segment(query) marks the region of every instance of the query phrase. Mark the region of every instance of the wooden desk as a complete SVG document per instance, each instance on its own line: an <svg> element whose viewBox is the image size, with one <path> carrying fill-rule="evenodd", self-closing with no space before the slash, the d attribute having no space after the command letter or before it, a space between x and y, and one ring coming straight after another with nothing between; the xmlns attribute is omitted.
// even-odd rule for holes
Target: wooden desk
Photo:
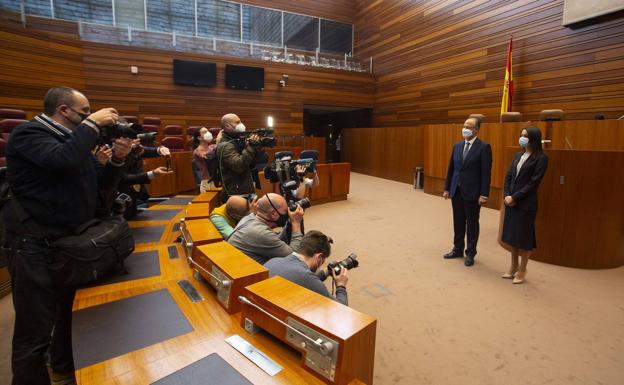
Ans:
<svg viewBox="0 0 624 385"><path fill-rule="evenodd" d="M231 314L239 312L241 307L238 296L242 294L244 287L268 278L268 270L264 267L225 241L205 245L197 247L197 251L193 256L192 264L196 271L217 291L216 295L219 302L226 311Z"/></svg>
<svg viewBox="0 0 624 385"><path fill-rule="evenodd" d="M276 276L244 288L244 297L251 302L244 302L242 309L241 326L253 331L252 325L260 327L284 342L290 344L302 352L302 365L319 378L330 384L344 385L356 379L372 384L374 363L376 318L366 315L293 283L281 277ZM321 339L326 351L321 353L312 343L277 321L273 317L303 332L313 340ZM324 373L323 377L316 372ZM304 328L312 329L305 332Z"/></svg>
<svg viewBox="0 0 624 385"><path fill-rule="evenodd" d="M205 219L209 217L211 210L210 203L193 203L188 205L184 211L184 216L185 220L201 219Z"/></svg>
<svg viewBox="0 0 624 385"><path fill-rule="evenodd" d="M192 169L192 152L188 151L171 152L173 174L166 175L157 177L148 184L146 186L149 193L152 197L171 196L183 192L196 190L196 184ZM145 171L149 171L161 166L165 166L165 157L159 157L157 158L149 158L143 159L143 167Z"/></svg>
<svg viewBox="0 0 624 385"><path fill-rule="evenodd" d="M212 353L217 353L237 370L254 384L291 384L314 385L324 383L300 366L300 355L297 351L278 341L267 333L248 335L240 325L240 314L229 315L219 304L210 287L192 281L193 271L189 268L185 258L170 259L166 251L171 238L163 236L159 245L137 245L136 251L158 250L161 270L160 276L87 288L78 290L74 304L74 310L85 308L162 289L167 289L193 328L192 332L80 369L75 373L79 385L146 385L158 380ZM285 369L274 377L269 376L223 340L234 334L240 335ZM181 278L190 280L205 301L192 303L176 283ZM174 218L169 223L165 231L169 232L178 219ZM149 224L133 222L132 227L146 226Z"/></svg>
<svg viewBox="0 0 624 385"><path fill-rule="evenodd" d="M209 203L209 213L221 204L220 197L220 192L216 191L209 191L207 192L201 193L195 198L192 201L193 204L202 203Z"/></svg>
<svg viewBox="0 0 624 385"><path fill-rule="evenodd" d="M193 257L197 257L198 253L197 248L202 245L212 243L221 242L223 239L221 235L209 219L205 218L200 219L185 219L180 223L180 227L182 239L182 245L187 258Z"/></svg>

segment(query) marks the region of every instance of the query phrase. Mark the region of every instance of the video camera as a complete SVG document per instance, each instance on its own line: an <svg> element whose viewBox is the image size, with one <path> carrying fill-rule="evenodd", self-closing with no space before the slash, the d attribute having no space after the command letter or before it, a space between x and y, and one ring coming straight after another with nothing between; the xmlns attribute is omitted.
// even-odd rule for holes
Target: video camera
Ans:
<svg viewBox="0 0 624 385"><path fill-rule="evenodd" d="M264 172L265 178L269 180L272 183L278 183L283 194L286 191L291 191L297 189L302 181L306 173L314 172L316 162L314 159L310 158L294 160L291 159L292 153L286 152L285 156L279 157L277 152L275 162L271 165L265 167ZM304 169L303 173L297 173L297 166L304 166Z"/></svg>
<svg viewBox="0 0 624 385"><path fill-rule="evenodd" d="M247 144L257 147L264 147L271 148L276 146L276 140L274 136L272 136L275 131L271 128L259 128L259 129L237 133L235 135L238 141L239 146L243 147ZM253 135L257 135L261 138L259 142L253 142L249 141L249 137Z"/></svg>
<svg viewBox="0 0 624 385"><path fill-rule="evenodd" d="M328 268L317 273L317 274L321 281L325 281L328 277L332 276L332 270L336 276L340 274L342 267L348 270L359 267L359 262L355 253L351 253L351 254L341 261L337 262L330 262L327 267Z"/></svg>

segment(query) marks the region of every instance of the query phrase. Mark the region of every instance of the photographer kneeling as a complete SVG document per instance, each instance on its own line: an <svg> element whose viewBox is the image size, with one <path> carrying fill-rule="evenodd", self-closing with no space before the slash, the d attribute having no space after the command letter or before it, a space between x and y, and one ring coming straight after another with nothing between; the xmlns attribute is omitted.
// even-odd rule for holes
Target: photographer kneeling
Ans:
<svg viewBox="0 0 624 385"><path fill-rule="evenodd" d="M209 217L210 220L224 239L227 239L241 219L251 213L255 213L257 209L257 196L253 194L249 196L243 196L235 195L230 197L226 203L218 207L214 208Z"/></svg>
<svg viewBox="0 0 624 385"><path fill-rule="evenodd" d="M346 286L348 280L346 267L340 266L340 274L336 275L332 268L332 276L336 285L335 298L331 296L327 288L322 282L320 277L316 274L324 263L331 253L331 247L332 239L328 237L319 231L312 230L306 233L303 237L296 251L285 257L281 258L274 258L270 260L264 265L269 271L270 277L275 276L280 276L317 293L333 299L342 304L348 306L348 300Z"/></svg>
<svg viewBox="0 0 624 385"><path fill-rule="evenodd" d="M301 224L305 210L298 204L294 210L289 209L285 199L280 195L270 192L258 200L257 211L246 216L242 219L227 239L229 243L261 264L266 263L269 259L277 257L284 257L292 253L293 249L297 249L302 238ZM278 234L272 230L278 227L284 227L289 219L292 224L292 233L290 241L286 242L287 232L283 230Z"/></svg>

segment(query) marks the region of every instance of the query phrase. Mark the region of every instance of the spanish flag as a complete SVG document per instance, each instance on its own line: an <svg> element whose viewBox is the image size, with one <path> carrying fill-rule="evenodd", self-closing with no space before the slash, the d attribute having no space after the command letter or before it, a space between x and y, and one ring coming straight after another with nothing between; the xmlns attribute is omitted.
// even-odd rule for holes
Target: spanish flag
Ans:
<svg viewBox="0 0 624 385"><path fill-rule="evenodd" d="M505 79L501 104L501 115L506 112L512 111L511 110L512 105L513 87L512 62L512 38L511 36L508 48L507 62L506 66L505 75Z"/></svg>

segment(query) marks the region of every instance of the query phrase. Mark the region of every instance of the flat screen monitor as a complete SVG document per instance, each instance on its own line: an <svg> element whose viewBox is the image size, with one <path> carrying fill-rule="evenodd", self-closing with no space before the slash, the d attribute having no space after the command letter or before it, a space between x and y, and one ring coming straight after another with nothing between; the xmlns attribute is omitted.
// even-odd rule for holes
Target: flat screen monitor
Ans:
<svg viewBox="0 0 624 385"><path fill-rule="evenodd" d="M227 64L225 68L225 80L227 89L228 88L250 90L263 90L264 86L264 68L258 67L253 67Z"/></svg>
<svg viewBox="0 0 624 385"><path fill-rule="evenodd" d="M193 61L174 59L173 62L173 71L174 83L181 85L203 86L212 87L216 86L216 64L214 63Z"/></svg>

